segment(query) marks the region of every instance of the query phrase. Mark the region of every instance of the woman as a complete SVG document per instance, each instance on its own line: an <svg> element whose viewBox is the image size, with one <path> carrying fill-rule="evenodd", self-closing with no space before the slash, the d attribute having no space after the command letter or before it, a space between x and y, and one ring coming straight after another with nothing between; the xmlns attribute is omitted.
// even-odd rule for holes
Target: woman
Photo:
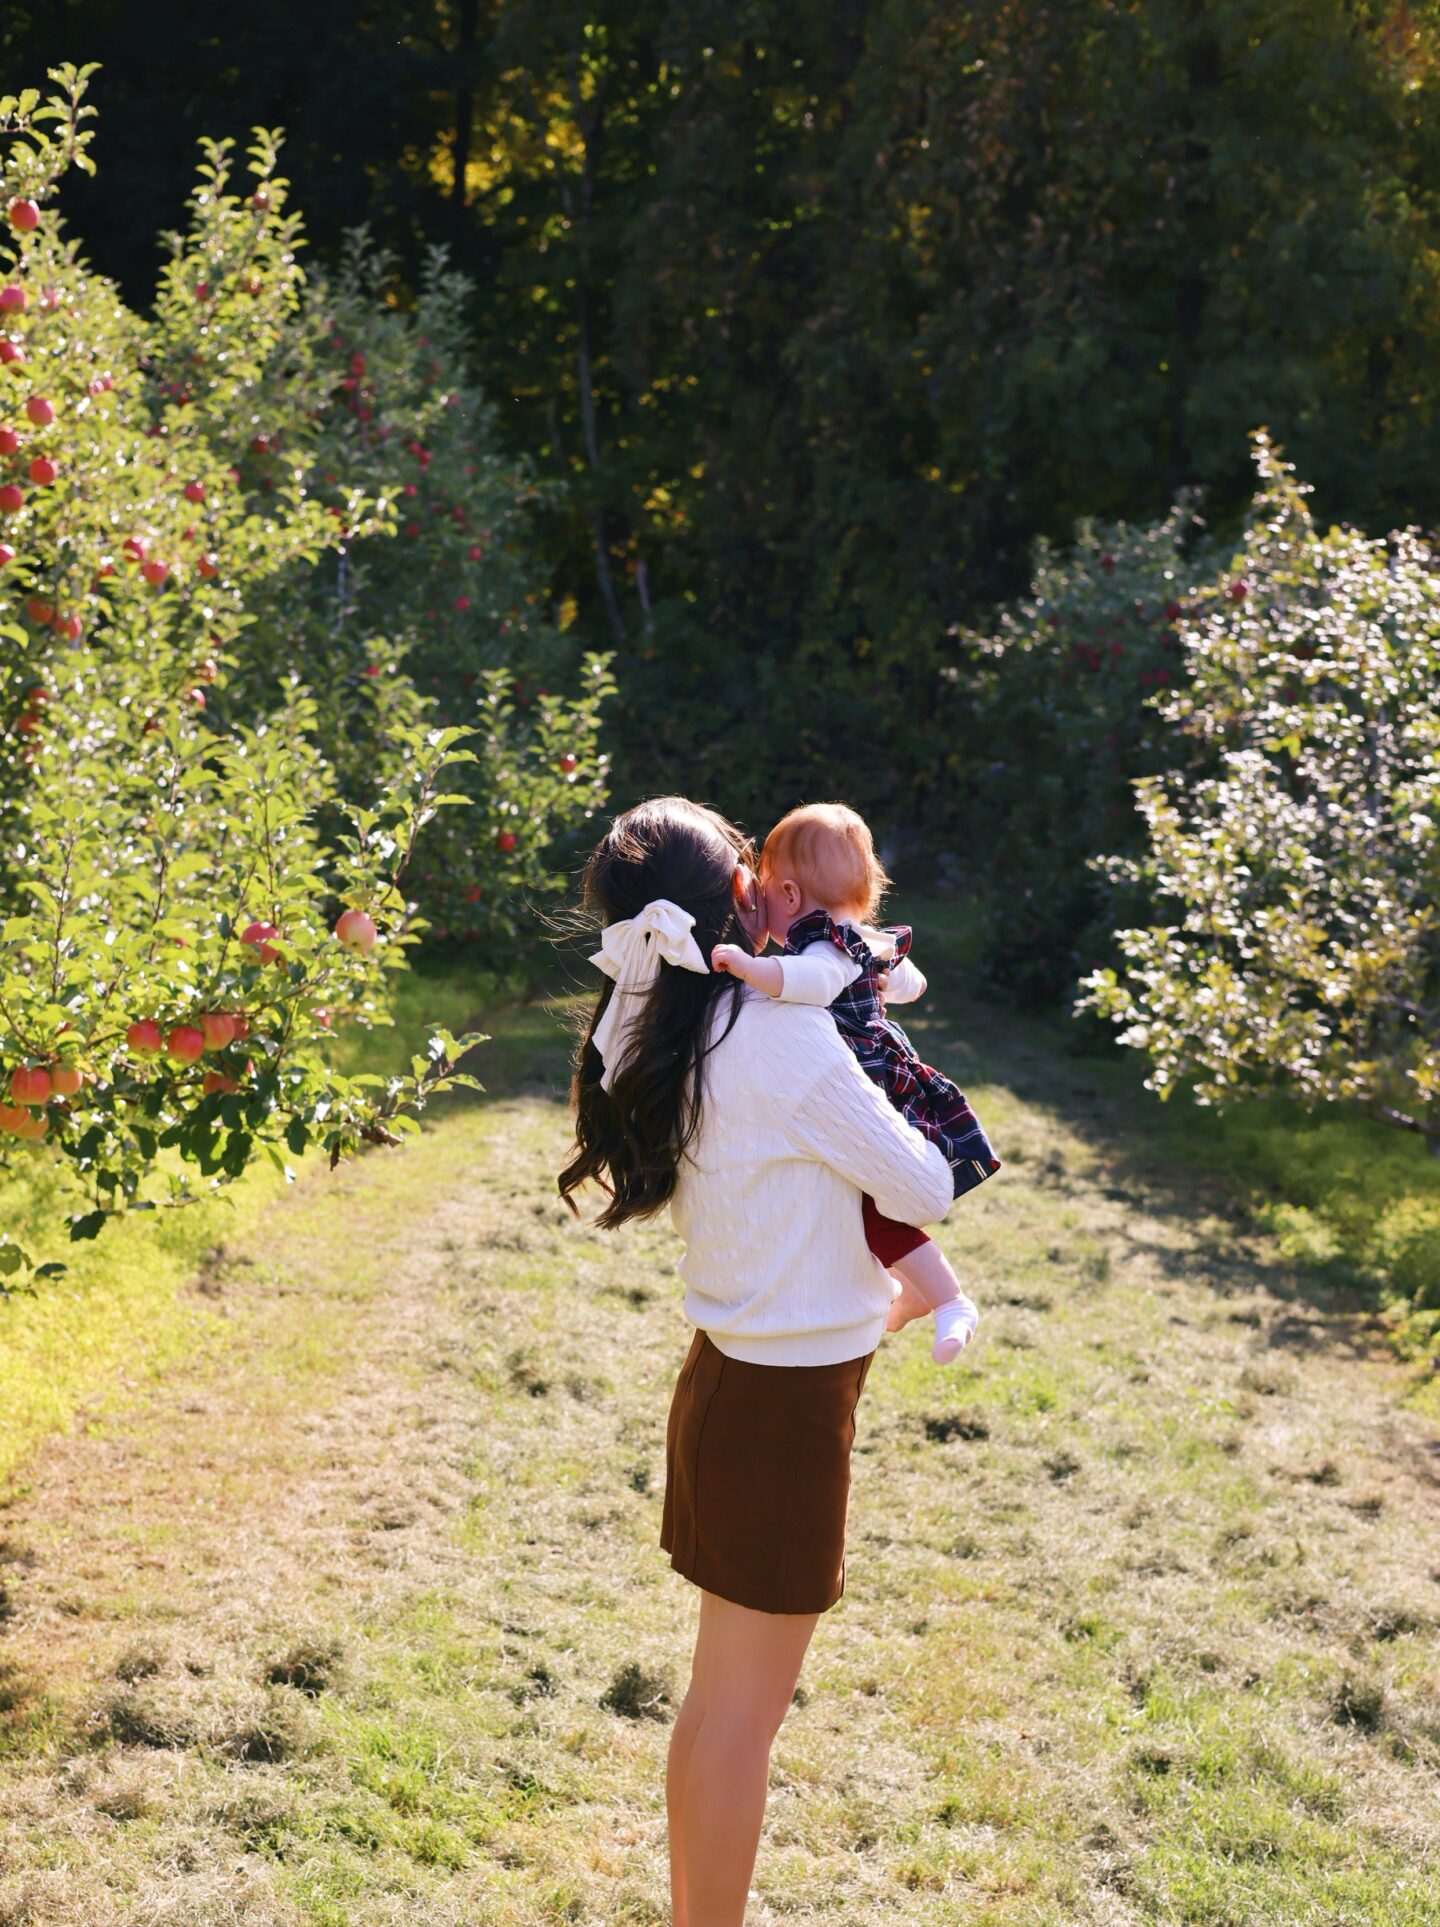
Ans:
<svg viewBox="0 0 1440 1927"><path fill-rule="evenodd" d="M701 1588L700 1621L688 1690L673 1728L666 1779L674 1927L741 1927L764 1813L770 1754L818 1617L842 1595L853 1416L892 1303L891 1283L864 1243L861 1196L868 1192L887 1216L915 1224L943 1219L954 1193L945 1155L904 1122L849 1052L826 1010L768 999L705 963L716 943L764 941L749 843L717 813L680 798L658 798L619 816L587 864L584 900L606 925L595 960L608 976L575 1063L576 1153L558 1181L566 1201L588 1179L610 1193L597 1222L609 1228L669 1206L685 1242L685 1315L697 1329L671 1400L661 1543L674 1568ZM897 1306L892 1325L917 1311Z"/></svg>

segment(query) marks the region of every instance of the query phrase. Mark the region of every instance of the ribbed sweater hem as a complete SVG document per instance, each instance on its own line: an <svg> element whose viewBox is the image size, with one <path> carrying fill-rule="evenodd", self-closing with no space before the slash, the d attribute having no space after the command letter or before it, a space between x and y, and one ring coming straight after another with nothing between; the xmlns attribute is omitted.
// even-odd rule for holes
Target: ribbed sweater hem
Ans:
<svg viewBox="0 0 1440 1927"><path fill-rule="evenodd" d="M865 1356L877 1348L885 1329L885 1316L883 1312L860 1323L842 1327L758 1336L727 1333L713 1327L704 1327L712 1343L727 1357L762 1365L795 1367L833 1364Z"/></svg>

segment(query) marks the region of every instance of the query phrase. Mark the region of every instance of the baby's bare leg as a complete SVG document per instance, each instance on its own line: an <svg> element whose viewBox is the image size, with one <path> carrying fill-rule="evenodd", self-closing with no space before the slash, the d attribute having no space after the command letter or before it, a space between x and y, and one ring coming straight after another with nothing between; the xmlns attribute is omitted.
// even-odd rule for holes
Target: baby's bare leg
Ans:
<svg viewBox="0 0 1440 1927"><path fill-rule="evenodd" d="M895 1316L912 1293L934 1317L937 1332L931 1355L939 1363L949 1363L966 1345L978 1322L978 1310L962 1290L954 1270L933 1240L928 1240L896 1262L891 1269L902 1281L902 1294L892 1307L890 1328L896 1329ZM899 1320L900 1325L923 1313L919 1308L905 1310Z"/></svg>

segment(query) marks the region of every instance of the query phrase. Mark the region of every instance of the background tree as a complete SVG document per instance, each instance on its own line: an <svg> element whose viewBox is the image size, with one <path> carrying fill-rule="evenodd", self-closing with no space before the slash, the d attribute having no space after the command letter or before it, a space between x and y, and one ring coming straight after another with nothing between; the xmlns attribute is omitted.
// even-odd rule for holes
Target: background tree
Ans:
<svg viewBox="0 0 1440 1927"><path fill-rule="evenodd" d="M1202 1105L1277 1086L1309 1106L1340 1102L1423 1136L1431 1154L1440 1154L1440 938L1435 897L1440 761L1440 558L1413 528L1374 540L1344 526L1318 532L1293 471L1262 433L1255 443L1262 484L1225 592L1179 624L1189 675L1177 690L1149 698L1166 723L1199 747L1206 771L1141 778L1135 786L1150 845L1143 859L1109 859L1111 873L1147 883L1156 898L1156 921L1117 933L1125 964L1087 977L1082 1003L1119 1027L1119 1042L1145 1051L1152 1062L1146 1082L1164 1096L1183 1086Z"/></svg>
<svg viewBox="0 0 1440 1927"><path fill-rule="evenodd" d="M953 845L976 828L960 770L985 756L948 634L1024 588L1034 537L1063 540L1079 518L1159 520L1184 486L1204 489L1207 517L1233 535L1251 491L1245 438L1263 419L1315 481L1322 515L1375 531L1436 516L1437 6L1097 0L1059 9L1009 1L855 0L850 4L551 7L472 0L288 12L264 0L211 36L166 3L147 10L147 33L107 0L73 0L61 8L6 10L0 44L26 60L99 56L108 164L77 218L137 302L148 290L155 224L175 219L192 136L284 119L291 165L322 255L333 264L359 215L397 247L408 302L435 241L473 282L474 361L510 449L534 453L548 496L539 569L588 646L621 650L620 782L627 791L682 781L757 819L837 780L883 823ZM766 755L749 733L766 717Z"/></svg>
<svg viewBox="0 0 1440 1927"><path fill-rule="evenodd" d="M517 671L492 669L470 693L467 728L447 721L382 637L367 629L358 647L387 668L362 717L370 731L363 771L336 754L355 718L320 677L304 584L322 558L395 529L401 450L387 450L385 412L364 400L350 411L368 460L345 470L327 398L351 394L316 344L337 325L299 273L299 233L270 136L256 137L246 194L234 193L226 145L208 148L187 234L175 238L153 323L132 315L67 240L53 198L68 169L90 165L86 71L58 69L56 98L0 98L6 247L0 250L0 712L0 1159L44 1139L67 1161L77 1185L71 1235L92 1235L112 1212L155 1202L157 1170L173 1199L236 1176L261 1149L282 1161L315 1143L333 1156L414 1125L403 1111L449 1080L460 1045L443 1035L403 1078L341 1077L324 1048L334 1021L384 1022L381 969L400 967L423 926L410 891L417 834L442 810L481 815L460 783L477 766L501 794L486 793L480 855L455 875L494 882L521 862L492 824L514 810L535 850L586 814L599 790L592 731L604 673L594 664L578 705L552 695L524 727L503 695ZM415 585L421 596L449 589L447 549L431 545ZM466 420L465 397L423 388L420 419ZM503 937L511 912L480 903L468 915ZM589 766L560 770L560 741L580 741ZM266 468L253 444L270 437L284 461ZM1 1244L0 1276L22 1261L13 1244Z"/></svg>

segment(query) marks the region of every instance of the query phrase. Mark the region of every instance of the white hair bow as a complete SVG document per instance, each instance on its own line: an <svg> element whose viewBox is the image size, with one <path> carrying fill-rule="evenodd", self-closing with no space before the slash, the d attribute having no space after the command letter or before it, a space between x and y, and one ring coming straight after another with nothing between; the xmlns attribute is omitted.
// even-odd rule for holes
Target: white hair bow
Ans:
<svg viewBox="0 0 1440 1927"><path fill-rule="evenodd" d="M708 973L709 967L693 937L694 917L666 898L649 902L636 917L606 926L601 933L601 947L589 960L615 981L615 990L591 1038L605 1065L600 1084L607 1092L624 1058L633 1031L662 961L699 973Z"/></svg>

